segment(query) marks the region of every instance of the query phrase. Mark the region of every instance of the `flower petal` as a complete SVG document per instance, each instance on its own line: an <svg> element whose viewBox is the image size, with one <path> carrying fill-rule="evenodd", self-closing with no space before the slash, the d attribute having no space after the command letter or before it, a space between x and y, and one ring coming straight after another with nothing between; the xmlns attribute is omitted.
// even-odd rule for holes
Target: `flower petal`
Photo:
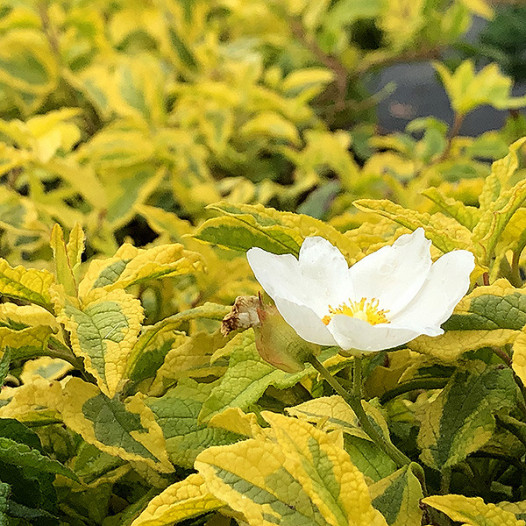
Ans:
<svg viewBox="0 0 526 526"><path fill-rule="evenodd" d="M398 326L391 324L384 324L372 325L365 321L344 315L335 315L332 319L328 327L332 335L340 347L345 350L354 349L365 351L377 351L392 348L403 344L423 334L427 334L430 336L436 336L443 333L443 329L424 329Z"/></svg>
<svg viewBox="0 0 526 526"><path fill-rule="evenodd" d="M277 296L274 300L277 308L285 320L296 332L300 337L309 342L321 345L337 345L336 341L318 315L311 309L303 305L300 305L286 299Z"/></svg>
<svg viewBox="0 0 526 526"><path fill-rule="evenodd" d="M326 240L320 237L309 237L304 240L299 255L299 261L291 254L278 255L267 252L259 248L251 248L247 253L248 260L257 280L268 294L275 300L277 296L286 298L295 303L309 307L321 318L328 313L328 305L333 304L338 304L353 294L350 288L349 270L346 260L339 250Z"/></svg>
<svg viewBox="0 0 526 526"><path fill-rule="evenodd" d="M343 254L327 240L321 237L313 236L305 239L299 252L299 264L302 275L306 283L316 283L318 287L317 295L321 296L320 298L323 310L323 315L327 314L328 305L332 303L338 304L353 296L352 284L349 278L349 266Z"/></svg>
<svg viewBox="0 0 526 526"><path fill-rule="evenodd" d="M429 327L438 327L450 317L456 305L466 293L470 284L470 275L475 266L473 253L465 250L457 250L445 254L434 263L429 273L428 278L414 299L407 307L392 318L392 322L397 325L408 323Z"/></svg>
<svg viewBox="0 0 526 526"><path fill-rule="evenodd" d="M304 289L299 271L299 267L298 260L291 254L277 255L255 247L247 250L247 258L257 280L263 288L273 299L277 296L288 297L293 301L298 301L305 296L301 293Z"/></svg>
<svg viewBox="0 0 526 526"><path fill-rule="evenodd" d="M430 255L430 249L431 241L427 240L423 229L419 228L412 233L400 236L393 245L384 247L364 258L351 267L350 273L355 292L355 301L363 297L370 299L375 298L379 300L381 309L389 309L388 319L391 319L412 300L427 278L432 263Z"/></svg>

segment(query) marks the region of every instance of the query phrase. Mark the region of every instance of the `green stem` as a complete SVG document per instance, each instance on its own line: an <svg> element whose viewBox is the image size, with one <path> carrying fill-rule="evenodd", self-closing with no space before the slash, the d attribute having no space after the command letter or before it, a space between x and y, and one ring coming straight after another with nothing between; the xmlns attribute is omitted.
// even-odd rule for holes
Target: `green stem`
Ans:
<svg viewBox="0 0 526 526"><path fill-rule="evenodd" d="M443 469L442 474L440 485L440 493L443 495L447 495L449 492L450 485L452 472L452 468L448 467Z"/></svg>
<svg viewBox="0 0 526 526"><path fill-rule="evenodd" d="M395 388L383 394L380 400L382 404L384 404L401 395L412 391L424 389L440 389L445 387L448 381L448 378L422 378L402 383Z"/></svg>
<svg viewBox="0 0 526 526"><path fill-rule="evenodd" d="M315 356L310 356L309 362L321 376L349 405L354 412L361 426L374 443L379 447L396 463L397 467L402 467L412 461L409 458L381 435L370 420L363 407L360 398L355 396L354 392L352 393L347 392L341 385L320 362ZM356 373L356 362L355 363L355 375ZM353 380L353 385L356 385Z"/></svg>
<svg viewBox="0 0 526 526"><path fill-rule="evenodd" d="M77 369L82 370L82 362L78 358L78 357L74 355L72 351L68 350L59 349L54 347L48 346L47 352L46 354L52 358L56 358L61 359L69 363Z"/></svg>
<svg viewBox="0 0 526 526"><path fill-rule="evenodd" d="M523 283L520 274L520 269L519 264L520 262L521 250L518 250L513 253L511 265L511 278L510 282L511 282L513 286L521 288Z"/></svg>
<svg viewBox="0 0 526 526"><path fill-rule="evenodd" d="M355 398L361 399L362 395L362 356L355 356L353 362L353 394Z"/></svg>

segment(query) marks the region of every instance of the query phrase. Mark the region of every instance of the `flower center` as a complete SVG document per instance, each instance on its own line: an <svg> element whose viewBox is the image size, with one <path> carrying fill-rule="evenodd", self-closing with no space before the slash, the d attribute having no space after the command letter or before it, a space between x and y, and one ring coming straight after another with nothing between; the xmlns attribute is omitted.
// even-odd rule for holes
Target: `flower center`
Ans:
<svg viewBox="0 0 526 526"><path fill-rule="evenodd" d="M379 300L375 298L369 299L364 297L357 301L351 301L349 298L348 303L342 303L336 308L329 305L329 314L323 317L322 320L325 325L328 325L334 314L342 314L363 320L372 325L384 323L390 323L386 315L390 310L379 309Z"/></svg>

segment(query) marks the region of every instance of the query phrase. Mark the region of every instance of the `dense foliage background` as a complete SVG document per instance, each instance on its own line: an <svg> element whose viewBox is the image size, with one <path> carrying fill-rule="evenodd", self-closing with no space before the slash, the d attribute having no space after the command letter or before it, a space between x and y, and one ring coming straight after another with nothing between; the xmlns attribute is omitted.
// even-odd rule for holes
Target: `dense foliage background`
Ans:
<svg viewBox="0 0 526 526"><path fill-rule="evenodd" d="M526 95L512 96L512 85L525 79L525 7L506 3L493 9L482 0L6 0L0 7L0 340L0 524L166 526L177 523L213 526L248 525L524 525L526 517L526 304L523 248L526 244L526 183L523 166ZM320 235L330 240L353 263L420 226L433 243L432 257L457 249L471 250L477 262L471 289L437 338L420 337L399 349L366 355L359 387L365 412L384 440L400 449L411 462L399 466L362 428L354 413L311 366L291 375L264 362L256 351L252 329L222 335L219 325L238 295L255 295L260 289L244 257L250 247L297 255L305 236ZM451 123L429 116L410 121L401 133L377 127L376 108L393 90L389 85L378 91L378 74L394 64L431 60L454 113ZM487 105L506 112L506 125L474 137L462 135L466 116ZM351 384L354 359L325 347L319 359L345 388ZM465 37L475 16L487 21L477 39Z"/></svg>

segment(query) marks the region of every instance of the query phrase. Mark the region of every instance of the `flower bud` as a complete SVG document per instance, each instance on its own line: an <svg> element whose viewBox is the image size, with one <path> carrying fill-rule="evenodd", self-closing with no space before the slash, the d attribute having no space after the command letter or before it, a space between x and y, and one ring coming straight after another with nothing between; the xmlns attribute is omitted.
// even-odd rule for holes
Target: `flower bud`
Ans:
<svg viewBox="0 0 526 526"><path fill-rule="evenodd" d="M304 364L310 356L319 354L320 346L304 341L283 318L274 304L265 304L260 297L237 297L231 313L224 318L221 331L226 335L232 330L252 327L254 331L256 347L262 359L275 367L289 373L294 373L303 370Z"/></svg>

